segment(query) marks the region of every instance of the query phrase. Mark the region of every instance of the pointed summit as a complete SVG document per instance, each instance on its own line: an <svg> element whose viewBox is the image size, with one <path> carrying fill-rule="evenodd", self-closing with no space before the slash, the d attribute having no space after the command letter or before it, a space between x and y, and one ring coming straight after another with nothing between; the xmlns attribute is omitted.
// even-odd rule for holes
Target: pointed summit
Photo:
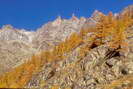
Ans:
<svg viewBox="0 0 133 89"><path fill-rule="evenodd" d="M59 15L56 20L61 20L61 16Z"/></svg>
<svg viewBox="0 0 133 89"><path fill-rule="evenodd" d="M84 17L80 17L80 21L84 21L85 23L86 19L85 17Z"/></svg>
<svg viewBox="0 0 133 89"><path fill-rule="evenodd" d="M59 26L60 25L62 21L61 16L58 16L56 20L52 23L54 27L55 26Z"/></svg>
<svg viewBox="0 0 133 89"><path fill-rule="evenodd" d="M74 12L72 15L72 18L70 18L74 21L80 20L75 16Z"/></svg>
<svg viewBox="0 0 133 89"><path fill-rule="evenodd" d="M92 15L91 18L96 21L96 22L100 20L100 19L104 14L101 12L97 10L95 10Z"/></svg>
<svg viewBox="0 0 133 89"><path fill-rule="evenodd" d="M95 10L92 15L91 17L95 18L96 17L103 15L105 15L103 13L97 10Z"/></svg>

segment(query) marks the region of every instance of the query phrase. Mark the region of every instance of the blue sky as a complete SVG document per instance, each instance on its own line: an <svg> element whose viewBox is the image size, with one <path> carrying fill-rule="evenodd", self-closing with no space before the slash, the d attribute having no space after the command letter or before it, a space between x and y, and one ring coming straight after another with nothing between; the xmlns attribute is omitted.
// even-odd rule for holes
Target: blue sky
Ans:
<svg viewBox="0 0 133 89"><path fill-rule="evenodd" d="M0 27L6 24L10 24L17 28L33 29L34 30L38 28L42 25L49 21L56 19L56 17L60 15L63 18L70 18L73 12L78 17L84 16L85 17L89 17L93 12L96 9L106 14L107 13L110 11L111 11L114 13L119 12L125 7L129 5L133 4L133 0L0 0Z"/></svg>

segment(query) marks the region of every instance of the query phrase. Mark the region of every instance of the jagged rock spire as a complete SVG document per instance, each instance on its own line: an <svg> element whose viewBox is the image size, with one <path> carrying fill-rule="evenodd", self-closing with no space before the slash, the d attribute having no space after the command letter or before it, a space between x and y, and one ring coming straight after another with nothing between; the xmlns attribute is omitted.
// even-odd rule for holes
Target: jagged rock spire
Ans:
<svg viewBox="0 0 133 89"><path fill-rule="evenodd" d="M86 21L86 18L84 17L80 17L80 21Z"/></svg>
<svg viewBox="0 0 133 89"><path fill-rule="evenodd" d="M57 20L61 20L61 16L59 14L56 20L59 19Z"/></svg>
<svg viewBox="0 0 133 89"><path fill-rule="evenodd" d="M100 19L104 14L101 12L97 10L95 10L92 15L91 17L95 22L96 20L96 22L100 20Z"/></svg>
<svg viewBox="0 0 133 89"><path fill-rule="evenodd" d="M92 15L91 17L93 17L93 18L98 16L105 15L103 13L97 10L95 10Z"/></svg>
<svg viewBox="0 0 133 89"><path fill-rule="evenodd" d="M56 20L52 23L54 27L55 26L59 26L60 25L62 21L61 16L58 16Z"/></svg>
<svg viewBox="0 0 133 89"><path fill-rule="evenodd" d="M75 21L79 20L78 19L73 12L71 20Z"/></svg>

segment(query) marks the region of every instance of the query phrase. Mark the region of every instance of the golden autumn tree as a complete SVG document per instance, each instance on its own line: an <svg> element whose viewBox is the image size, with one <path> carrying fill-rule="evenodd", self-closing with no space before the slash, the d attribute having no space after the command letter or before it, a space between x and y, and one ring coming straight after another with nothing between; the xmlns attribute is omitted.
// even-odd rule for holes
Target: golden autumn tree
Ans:
<svg viewBox="0 0 133 89"><path fill-rule="evenodd" d="M110 36L113 30L116 26L116 21L111 11L107 16L103 15L101 17L100 21L97 23L96 28L97 29L96 32L96 36L95 36L97 41L98 38L98 42L97 43L98 45L106 43L103 41L107 40L105 39Z"/></svg>
<svg viewBox="0 0 133 89"><path fill-rule="evenodd" d="M40 54L34 55L33 55L31 59L23 64L15 68L11 71L7 73L4 75L0 76L0 88L5 88L3 87L10 88L17 88L24 87L34 74L38 72L46 63L53 62L59 60L61 60L65 58L65 54L69 53L77 47L79 47L83 42L84 44L84 36L85 38L88 33L94 33L92 34L94 35L87 39L90 39L86 45L81 47L80 54L81 54L80 56L84 57L90 49L94 49L93 48L98 46L104 44L107 39L109 39L110 44L110 48L116 49L120 49L125 46L127 45L126 41L126 30L132 23L133 25L133 20L127 15L126 14L121 17L117 18L113 16L112 12L110 12L107 16L103 15L102 15L100 20L96 25L94 28L90 28L82 29L79 34L77 33L76 32L71 34L69 38L68 38L64 41L61 42L51 50L46 51L42 51ZM57 88L55 87L53 87L53 89Z"/></svg>
<svg viewBox="0 0 133 89"><path fill-rule="evenodd" d="M114 49L120 49L120 50L128 45L126 41L126 36L127 38L126 33L126 31L128 27L132 24L132 20L129 16L128 18L128 15L125 14L124 16L120 17L117 19L116 18L116 23L117 23L115 27L112 32L113 32L112 37L111 43L110 47Z"/></svg>

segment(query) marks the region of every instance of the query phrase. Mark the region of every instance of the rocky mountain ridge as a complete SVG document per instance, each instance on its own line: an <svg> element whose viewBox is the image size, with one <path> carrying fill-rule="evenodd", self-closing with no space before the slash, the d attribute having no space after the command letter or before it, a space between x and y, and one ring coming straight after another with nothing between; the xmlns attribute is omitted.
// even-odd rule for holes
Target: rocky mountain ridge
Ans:
<svg viewBox="0 0 133 89"><path fill-rule="evenodd" d="M112 81L116 80L122 77L127 77L132 80L126 80L130 83L126 85L133 87L132 86L133 80L133 63L133 47L132 43L133 41L132 37L133 29L132 25L126 28L127 37L126 42L130 45L128 45L128 51L125 53L121 53L121 54L114 50L110 50L109 44L98 44L101 35L98 34L95 44L91 44L93 39L88 39L95 35L95 30L93 30L101 20L101 18L105 17L105 23L101 23L104 24L108 24L106 21L106 15L96 10L90 18L86 18L82 17L80 19L73 15L71 19L63 19L59 17L54 21L48 23L44 25L36 31L30 32L32 31L21 30L14 28L8 24L0 29L0 62L1 60L0 67L0 74L3 75L6 71L8 77L9 77L16 73L17 67L25 71L27 71L27 75L25 75L25 72L23 73L24 77L20 74L20 78L21 82L17 84L9 79L7 83L8 87L15 86L13 87L24 86L30 88L34 88L36 87L40 89L59 89L57 88L66 89L103 89L103 84L106 89L113 89L115 85L113 86L107 84L112 82ZM133 7L130 6L126 8L122 12L118 14L114 14L110 13L109 16L118 19L122 22L120 26L126 27L127 24L124 24L123 20L120 19L127 15L133 19L133 12L132 14ZM121 36L115 36L120 40L124 38L124 34L118 31ZM1 77L0 83L3 84L2 79L6 80L4 79L7 77ZM39 55L42 55L36 57L35 54L41 53L39 52L43 52ZM124 89L123 86L118 86L118 89ZM33 71L37 69L40 68L36 74ZM28 60L33 59L35 60L33 62ZM87 30L86 29L91 31L83 33ZM18 74L22 72L20 69ZM13 78L18 78L19 76L15 75L17 76ZM51 60L56 59L56 62ZM119 23L117 28L119 30ZM103 26L100 23L100 26L105 27ZM107 39L111 39L109 36ZM109 19L110 23L112 21ZM116 25L113 24L112 27ZM98 27L97 29L102 29ZM46 63L47 64L43 64L43 62ZM124 84L122 82L120 85ZM12 69L16 68L16 70ZM131 19L126 19L129 20ZM117 40L116 43L117 45ZM115 39L114 40L115 43ZM32 73L33 72L33 76Z"/></svg>
<svg viewBox="0 0 133 89"><path fill-rule="evenodd" d="M0 71L0 72L3 71L7 70L7 68L3 66L7 66L5 65L8 64L8 65L10 69L11 68L9 65L12 64L20 64L16 62L15 61L15 60L19 62L20 61L23 59L27 59L33 55L35 53L43 50L47 50L51 48L56 45L62 41L63 41L67 38L74 32L79 32L81 28L86 21L86 18L82 17L79 19L75 16L73 14L72 18L68 19L69 20L60 18L62 17L57 17L56 21L50 22L44 25L36 31L29 31L22 29L17 29L11 26L12 25L7 25L3 26L0 30L0 39L1 51L0 49L1 55L0 55L2 63ZM7 62L5 62L4 62L5 60L6 58ZM4 63L3 65L3 61ZM12 52L14 53L11 53ZM15 63L12 63L13 62Z"/></svg>

